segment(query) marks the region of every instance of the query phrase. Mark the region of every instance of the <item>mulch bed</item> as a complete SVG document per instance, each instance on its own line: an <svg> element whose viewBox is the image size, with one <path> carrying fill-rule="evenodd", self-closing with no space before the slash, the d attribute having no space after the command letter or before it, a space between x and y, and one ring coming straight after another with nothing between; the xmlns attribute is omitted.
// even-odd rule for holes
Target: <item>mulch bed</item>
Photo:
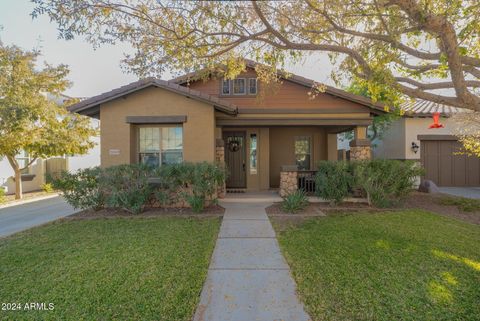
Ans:
<svg viewBox="0 0 480 321"><path fill-rule="evenodd" d="M413 192L405 201L402 206L395 208L378 208L369 206L364 203L355 203L351 202L342 203L337 206L331 206L327 203L310 203L305 210L294 214L284 212L281 208L281 203L275 203L265 209L269 216L274 217L277 222L282 221L281 225L293 223L294 224L302 222L306 219L315 217L339 214L346 214L358 212L363 213L370 213L392 211L397 211L407 209L421 209L442 215L451 217L469 222L475 224L480 224L480 211L470 212L464 212L456 206L444 205L440 204L440 199L444 197L454 197L454 196L442 194L432 194Z"/></svg>
<svg viewBox="0 0 480 321"><path fill-rule="evenodd" d="M98 211L88 210L80 211L65 218L67 219L84 219L107 218L126 218L124 217L133 218L141 218L164 217L195 217L199 218L204 217L222 217L226 209L218 205L210 206L206 208L200 213L195 213L189 208L148 208L143 213L137 214L133 214L127 211L120 209L103 209Z"/></svg>
<svg viewBox="0 0 480 321"><path fill-rule="evenodd" d="M440 204L440 199L444 197L456 197L449 195L438 193L440 194L429 194L417 192L414 192L403 205L403 208L411 209L416 208L422 209L442 215L452 217L469 222L475 224L480 224L480 211L466 212L462 211L456 206L452 205L452 206Z"/></svg>

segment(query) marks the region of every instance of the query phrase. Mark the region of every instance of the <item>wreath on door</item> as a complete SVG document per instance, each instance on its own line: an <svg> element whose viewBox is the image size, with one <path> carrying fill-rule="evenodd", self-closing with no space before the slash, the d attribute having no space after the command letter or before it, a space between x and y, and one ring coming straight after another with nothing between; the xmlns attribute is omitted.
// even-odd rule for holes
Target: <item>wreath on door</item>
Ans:
<svg viewBox="0 0 480 321"><path fill-rule="evenodd" d="M237 152L240 148L240 142L237 140L233 140L228 143L228 147L229 151L233 152Z"/></svg>

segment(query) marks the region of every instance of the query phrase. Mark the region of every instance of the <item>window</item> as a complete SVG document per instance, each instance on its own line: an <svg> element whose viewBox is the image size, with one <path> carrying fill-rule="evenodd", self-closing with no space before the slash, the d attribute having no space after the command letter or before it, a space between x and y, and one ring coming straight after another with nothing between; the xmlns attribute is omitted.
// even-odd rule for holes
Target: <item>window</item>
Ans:
<svg viewBox="0 0 480 321"><path fill-rule="evenodd" d="M222 82L222 95L229 95L231 93L230 90L230 80L228 79L224 79Z"/></svg>
<svg viewBox="0 0 480 321"><path fill-rule="evenodd" d="M251 134L250 137L250 174L257 174L257 134Z"/></svg>
<svg viewBox="0 0 480 321"><path fill-rule="evenodd" d="M238 78L240 79L234 79L233 82L233 94L236 95L242 94L246 94L246 83L245 85L246 79L242 78Z"/></svg>
<svg viewBox="0 0 480 321"><path fill-rule="evenodd" d="M20 172L23 174L29 174L29 172L30 168L28 167L27 166L31 160L29 154L25 151L22 150L15 158L16 159L18 163L20 168L25 168Z"/></svg>
<svg viewBox="0 0 480 321"><path fill-rule="evenodd" d="M253 95L257 94L257 79L255 78L249 78L249 94L253 94Z"/></svg>
<svg viewBox="0 0 480 321"><path fill-rule="evenodd" d="M182 127L139 127L139 161L142 163L147 164L153 167L157 167L164 164L171 164L183 162L183 131Z"/></svg>
<svg viewBox="0 0 480 321"><path fill-rule="evenodd" d="M295 138L295 155L296 165L298 166L299 170L310 170L311 150L310 137L302 136Z"/></svg>

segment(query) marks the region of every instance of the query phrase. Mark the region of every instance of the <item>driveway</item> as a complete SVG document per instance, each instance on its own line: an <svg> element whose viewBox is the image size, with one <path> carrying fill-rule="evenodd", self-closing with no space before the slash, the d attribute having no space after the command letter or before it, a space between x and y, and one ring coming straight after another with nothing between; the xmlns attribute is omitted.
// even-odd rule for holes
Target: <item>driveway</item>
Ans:
<svg viewBox="0 0 480 321"><path fill-rule="evenodd" d="M0 237L4 237L23 230L55 220L59 218L67 216L76 212L77 211L67 204L63 197L59 196L53 198L41 200L33 202L0 209Z"/></svg>
<svg viewBox="0 0 480 321"><path fill-rule="evenodd" d="M468 198L476 199L480 199L480 187L439 187L440 192L447 194Z"/></svg>

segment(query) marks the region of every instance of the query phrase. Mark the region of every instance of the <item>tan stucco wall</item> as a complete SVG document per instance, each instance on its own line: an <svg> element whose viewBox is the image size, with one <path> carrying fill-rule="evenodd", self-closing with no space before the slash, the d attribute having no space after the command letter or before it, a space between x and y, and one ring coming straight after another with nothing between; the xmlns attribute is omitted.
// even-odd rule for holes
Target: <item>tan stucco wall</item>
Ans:
<svg viewBox="0 0 480 321"><path fill-rule="evenodd" d="M411 149L411 143L414 142L420 146L420 142L417 138L418 135L452 135L452 124L448 118L441 118L440 123L444 125L444 128L432 129L427 128L433 123L432 118L405 118L405 159L420 159L420 152L414 153Z"/></svg>
<svg viewBox="0 0 480 321"><path fill-rule="evenodd" d="M327 135L324 128L320 127L271 127L270 132L270 187L278 187L280 178L280 170L282 165L295 165L294 141L296 136L307 136L311 137L312 144L311 169L314 169L319 160L327 160Z"/></svg>
<svg viewBox="0 0 480 321"><path fill-rule="evenodd" d="M214 108L210 105L155 87L150 87L127 96L101 105L100 112L101 140L101 163L103 167L133 162L137 162L136 149L136 126L126 123L126 116L164 116L187 115L187 120L183 125L183 156L185 161L193 162L208 161L214 161L215 147L215 127ZM110 155L109 150L119 150L119 155Z"/></svg>
<svg viewBox="0 0 480 321"><path fill-rule="evenodd" d="M420 159L420 150L415 154L411 149L411 145L413 141L420 147L420 142L417 138L418 135L452 135L452 124L448 118L441 118L440 122L446 127L432 130L428 128L433 122L432 118L403 118L394 122L391 126L385 133L382 139L374 142L374 146L373 153L375 158L396 159Z"/></svg>

